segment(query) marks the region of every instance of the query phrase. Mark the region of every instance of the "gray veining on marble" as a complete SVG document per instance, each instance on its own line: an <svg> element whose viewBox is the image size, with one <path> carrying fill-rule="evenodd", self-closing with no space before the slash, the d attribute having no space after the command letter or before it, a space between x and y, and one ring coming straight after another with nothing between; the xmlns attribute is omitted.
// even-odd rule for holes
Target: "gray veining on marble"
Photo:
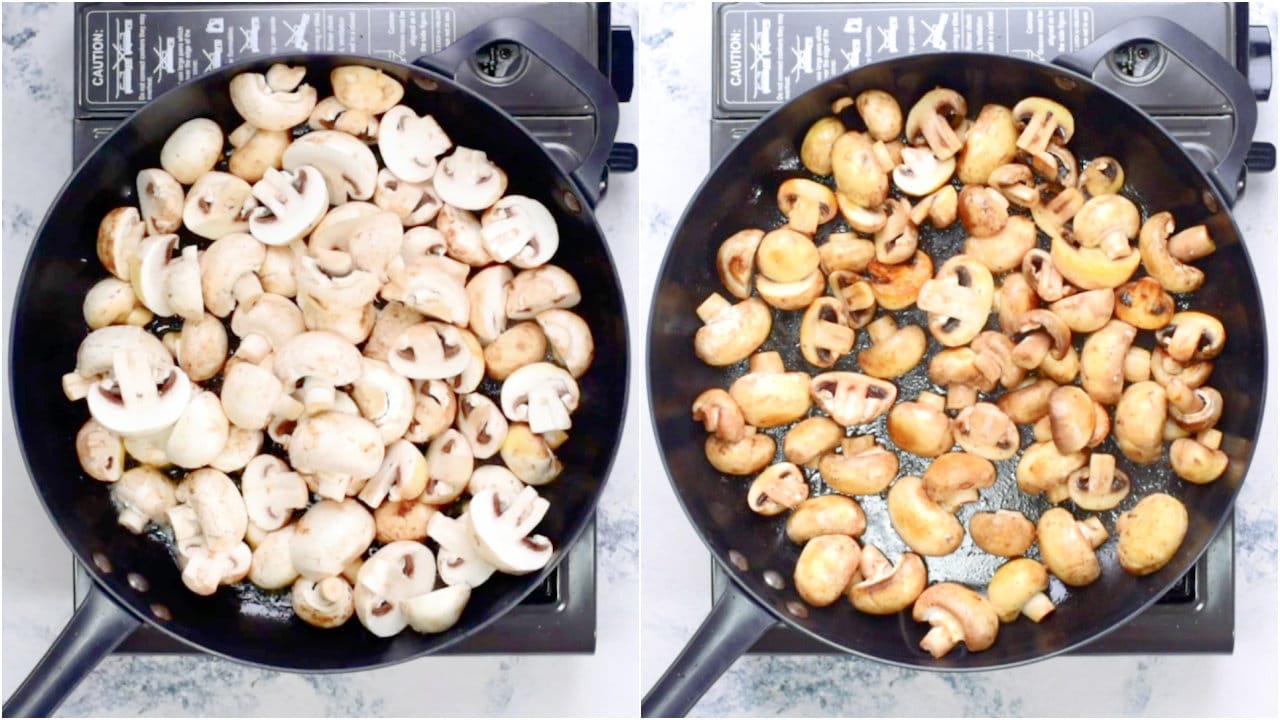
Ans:
<svg viewBox="0 0 1280 720"><path fill-rule="evenodd" d="M300 675L265 671L207 657L118 656L109 658L84 681L59 712L68 716L153 716L178 715L269 716L445 715L450 716L632 716L638 706L638 558L637 519L639 479L637 441L640 376L636 368L631 389L632 402L619 452L598 513L598 638L595 656L453 657L427 658L372 672L326 675ZM72 76L70 62L72 11L71 5L6 5L3 10L4 108L3 137L4 335L7 339L8 311L24 258L13 249L27 247L37 224L71 169ZM39 507L19 454L7 407L4 414L3 557L3 693L8 697L68 620L72 606L70 555ZM597 213L620 271L633 342L638 344L644 319L637 274L638 175L613 174L607 200ZM638 135L637 101L623 106L618 140L635 143ZM637 7L627 2L613 7L613 24L637 25Z"/></svg>
<svg viewBox="0 0 1280 720"><path fill-rule="evenodd" d="M1271 397L1263 422L1260 445L1236 510L1236 642L1231 656L1087 657L1059 658L1012 670L966 674L943 674L901 669L857 658L805 656L751 657L739 660L694 709L694 715L1001 716L1122 715L1277 715L1277 594L1276 355L1273 347L1269 378ZM650 299L664 248L678 219L708 168L711 6L697 3L644 5L641 20L644 96L665 98L661 112L645 112L640 136L649 153L641 197L642 243L655 251L643 254L641 292ZM709 557L686 520L665 477L646 409L641 438L645 480L642 490L642 688L650 688L706 615L711 603ZM1264 297L1271 338L1280 337L1276 243L1277 173L1253 176L1235 215L1250 245ZM1260 106L1257 139L1277 142L1277 94ZM1276 2L1252 3L1253 23L1268 23L1276 40Z"/></svg>

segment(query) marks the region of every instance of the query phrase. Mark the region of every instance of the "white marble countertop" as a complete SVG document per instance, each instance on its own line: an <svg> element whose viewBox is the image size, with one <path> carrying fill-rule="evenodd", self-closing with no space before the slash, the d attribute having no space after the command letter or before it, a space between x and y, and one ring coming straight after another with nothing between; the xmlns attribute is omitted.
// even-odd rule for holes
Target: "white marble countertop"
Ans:
<svg viewBox="0 0 1280 720"><path fill-rule="evenodd" d="M1276 509L1277 503L1276 448L1264 440L1256 455L1236 509L1236 638L1233 656L1063 657L1016 669L967 674L944 674L907 670L847 657L774 656L740 659L693 710L698 715L808 716L1109 715L1276 715L1277 637ZM645 55L641 94L666 99L661 118L647 116L640 132L646 160L641 206L647 252L642 255L642 297L651 298L664 248L687 202L708 170L708 121L710 117L711 7L702 3L644 9L641 39ZM664 473L645 406L641 458L645 473L641 496L644 519L641 531L643 657L641 663L642 688L650 688L704 618L711 605L709 556L683 514ZM1264 296L1271 337L1278 336L1276 227L1277 173L1251 176L1248 191L1234 213L1248 241ZM1261 106L1256 139L1276 143L1277 94ZM1267 23L1277 41L1276 2L1254 3L1252 23ZM1277 438L1275 392L1273 388L1260 438ZM1277 364L1273 348L1269 384L1275 389Z"/></svg>
<svg viewBox="0 0 1280 720"><path fill-rule="evenodd" d="M640 405L632 401L621 446L598 515L598 635L595 655L456 657L425 658L374 672L319 676L268 672L206 657L113 656L98 667L61 708L60 714L72 716L212 715L465 716L633 715L638 704L637 437ZM3 10L3 142L4 328L0 336L8 337L9 310L27 247L42 216L71 170L72 69L72 5L6 5ZM72 610L71 556L41 510L18 450L6 401L3 444L3 694L11 694L67 622ZM608 198L596 213L610 241L621 274L635 348L642 333L644 316L637 278L638 175L614 174ZM637 142L637 103L623 105L618 141ZM613 23L636 25L636 7L615 6ZM630 396L639 398L642 379L636 364Z"/></svg>

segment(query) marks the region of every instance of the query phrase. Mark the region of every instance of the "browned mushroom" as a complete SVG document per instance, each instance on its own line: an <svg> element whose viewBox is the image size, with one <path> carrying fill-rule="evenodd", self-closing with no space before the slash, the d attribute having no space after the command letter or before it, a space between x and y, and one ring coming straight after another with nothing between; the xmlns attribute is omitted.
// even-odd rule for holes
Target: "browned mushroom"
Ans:
<svg viewBox="0 0 1280 720"><path fill-rule="evenodd" d="M816 231L818 226L834 219L837 212L836 197L830 188L817 182L803 178L793 178L780 183L777 195L778 208L788 219L788 226L794 230L812 236Z"/></svg>
<svg viewBox="0 0 1280 720"><path fill-rule="evenodd" d="M840 440L840 453L827 453L819 459L819 472L826 483L836 491L849 495L874 495L880 493L892 482L898 471L899 463L896 453L877 445L873 436L859 436Z"/></svg>
<svg viewBox="0 0 1280 720"><path fill-rule="evenodd" d="M931 257L918 249L911 258L905 262L891 265L872 260L868 265L866 271L872 291L878 304L887 310L899 310L907 307L915 302L923 284L931 278L934 269Z"/></svg>
<svg viewBox="0 0 1280 720"><path fill-rule="evenodd" d="M823 368L830 368L842 357L851 351L856 339L856 333L849 325L848 313L843 304L836 298L825 296L813 301L805 312L801 321L799 332L799 342L802 355L810 364Z"/></svg>
<svg viewBox="0 0 1280 720"><path fill-rule="evenodd" d="M723 242L717 252L717 270L723 285L732 295L741 299L747 299L751 294L752 280L755 269L755 256L764 232L758 229L747 229L735 233Z"/></svg>
<svg viewBox="0 0 1280 720"><path fill-rule="evenodd" d="M734 381L729 390L731 397L741 409L746 422L754 427L767 428L788 424L797 420L807 414L811 405L809 393L810 379L808 374L800 371L788 372L779 353L771 351L755 354L750 358L749 371Z"/></svg>

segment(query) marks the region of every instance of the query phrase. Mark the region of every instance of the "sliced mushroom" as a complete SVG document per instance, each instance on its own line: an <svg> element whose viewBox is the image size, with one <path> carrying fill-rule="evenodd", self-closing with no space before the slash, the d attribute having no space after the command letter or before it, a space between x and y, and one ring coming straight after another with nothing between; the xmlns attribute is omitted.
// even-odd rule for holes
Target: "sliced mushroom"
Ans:
<svg viewBox="0 0 1280 720"><path fill-rule="evenodd" d="M924 589L927 583L927 573L924 563L919 556L913 553L904 553L897 566L892 565L879 549L872 545L865 545L861 552L858 569L847 591L848 597L856 609L864 613L876 615L887 615L894 614L909 607Z"/></svg>
<svg viewBox="0 0 1280 720"><path fill-rule="evenodd" d="M1017 557L1025 554L1035 540L1036 526L1019 511L1002 509L994 512L982 512L974 514L969 521L969 532L978 547L993 555L1005 557Z"/></svg>
<svg viewBox="0 0 1280 720"><path fill-rule="evenodd" d="M990 648L995 642L999 629L999 620L995 609L985 598L965 586L950 582L941 582L926 588L915 601L911 617L917 622L927 622L933 627L920 642L920 646L936 658L942 658L962 641L969 652L979 652Z"/></svg>
<svg viewBox="0 0 1280 720"><path fill-rule="evenodd" d="M984 238L998 234L1005 228L1010 219L1009 202L1005 197L993 188L982 185L967 185L958 193L957 206L957 215L967 232L973 237Z"/></svg>
<svg viewBox="0 0 1280 720"><path fill-rule="evenodd" d="M876 259L883 264L892 264L906 261L913 256L917 248L918 230L911 218L911 206L906 200L899 198L887 201L885 206L887 213L886 222L875 234Z"/></svg>
<svg viewBox="0 0 1280 720"><path fill-rule="evenodd" d="M309 413L333 408L336 387L354 382L362 372L361 357L355 346L339 335L323 331L311 331L297 335L276 350L273 371L286 389L297 387L300 381L303 394L303 403Z"/></svg>
<svg viewBox="0 0 1280 720"><path fill-rule="evenodd" d="M858 366L867 374L873 377L884 379L891 379L907 373L919 363L926 351L927 339L924 332L919 326L911 325L899 328L892 316L886 315L872 322L867 328L872 345L858 353Z"/></svg>
<svg viewBox="0 0 1280 720"><path fill-rule="evenodd" d="M200 468L207 465L221 453L226 444L229 433L229 424L217 395L207 390L193 393L186 407L170 429L165 446L166 457L175 465L190 469Z"/></svg>
<svg viewBox="0 0 1280 720"><path fill-rule="evenodd" d="M526 421L533 432L542 433L554 430L568 430L571 425L570 414L578 407L579 391L576 381L563 369L546 362L537 362L520 368L514 372L502 383L501 403L504 414L512 421Z"/></svg>
<svg viewBox="0 0 1280 720"><path fill-rule="evenodd" d="M767 339L772 328L772 315L764 302L757 298L749 298L733 305L714 292L696 310L704 325L696 331L694 341L695 353L704 362L710 365L720 367L734 364L748 357Z"/></svg>
<svg viewBox="0 0 1280 720"><path fill-rule="evenodd" d="M956 441L965 451L990 460L1004 460L1013 457L1019 450L1020 440L1016 426L998 406L985 402L979 402L961 411L954 421L954 432Z"/></svg>
<svg viewBox="0 0 1280 720"><path fill-rule="evenodd" d="M1126 355L1136 336L1136 328L1120 320L1113 320L1087 338L1080 354L1081 383L1086 392L1097 401L1109 405L1119 401L1124 380L1123 366Z"/></svg>
<svg viewBox="0 0 1280 720"><path fill-rule="evenodd" d="M242 179L227 172L213 171L201 176L188 190L183 208L181 222L188 231L203 238L215 240L229 234L247 232L250 228L250 219L257 204L252 194L252 187Z"/></svg>
<svg viewBox="0 0 1280 720"><path fill-rule="evenodd" d="M1025 558L1018 558L1006 563L996 570L988 586L987 593L989 602L996 611L1001 622L1010 623L1017 619L1020 614L1025 615L1034 622L1040 622L1056 608L1046 593L1049 586L1048 574L1044 566L1037 561Z"/></svg>
<svg viewBox="0 0 1280 720"><path fill-rule="evenodd" d="M1088 467L1077 470L1068 477L1068 487L1071 499L1078 509L1089 511L1102 511L1114 508L1128 495L1130 488L1129 478L1124 472L1117 470L1114 456L1104 453L1093 453L1090 458Z"/></svg>
<svg viewBox="0 0 1280 720"><path fill-rule="evenodd" d="M1187 509L1178 499L1163 493L1152 493L1141 500L1131 509L1120 516L1116 522L1117 543L1116 554L1122 568L1133 575L1144 576L1157 572L1170 562L1182 544L1187 532L1189 520Z"/></svg>
<svg viewBox="0 0 1280 720"><path fill-rule="evenodd" d="M1122 167L1118 160L1109 156L1097 156L1087 163L1080 175L1079 185L1090 197L1118 193L1125 183L1125 175Z"/></svg>
<svg viewBox="0 0 1280 720"><path fill-rule="evenodd" d="M471 588L466 585L451 585L402 601L401 607L410 627L418 633L441 633L452 627L459 621L471 594Z"/></svg>
<svg viewBox="0 0 1280 720"><path fill-rule="evenodd" d="M746 426L742 411L727 391L719 388L713 388L705 391L696 398L692 407L692 417L695 422L701 422L709 433L713 433L717 438L730 442L741 440L746 434Z"/></svg>
<svg viewBox="0 0 1280 720"><path fill-rule="evenodd" d="M761 274L756 280L756 288L759 295L766 303L781 310L798 310L803 309L824 293L825 283L821 270L816 269L803 279L792 282L775 282Z"/></svg>
<svg viewBox="0 0 1280 720"><path fill-rule="evenodd" d="M104 427L91 417L77 432L75 445L77 454L82 470L95 480L114 483L121 478L125 464L125 446L121 437Z"/></svg>
<svg viewBox="0 0 1280 720"><path fill-rule="evenodd" d="M530 534L547 510L549 503L532 488L525 488L504 510L493 490L484 490L473 497L468 510L470 534L481 557L499 570L509 574L526 574L542 569L550 560L555 549L545 536Z"/></svg>
<svg viewBox="0 0 1280 720"><path fill-rule="evenodd" d="M994 283L991 274L983 264L976 259L962 254L950 258L939 268L935 277L922 285L916 301L917 306L929 313L928 323L931 334L944 346L953 347L967 344L975 338L985 325L991 309L994 296Z"/></svg>
<svg viewBox="0 0 1280 720"><path fill-rule="evenodd" d="M1128 281L1136 270L1141 260L1140 253L1133 253L1114 259L1107 256L1105 252L1099 248L1085 248L1075 246L1060 236L1052 236L1050 252L1054 265L1064 278L1073 285L1083 290L1089 290L1118 287Z"/></svg>
<svg viewBox="0 0 1280 720"><path fill-rule="evenodd" d="M230 173L250 183L255 183L260 180L268 168L281 168L283 159L283 154L292 140L290 133L282 130L268 130L255 127L248 123L244 123L229 135L228 139L233 148L228 160L227 168Z"/></svg>
<svg viewBox="0 0 1280 720"><path fill-rule="evenodd" d="M233 233L220 238L210 245L200 260L201 284L204 302L208 311L218 317L227 317L240 303L248 303L263 294L263 287L256 274L265 261L267 248L248 233Z"/></svg>
<svg viewBox="0 0 1280 720"><path fill-rule="evenodd" d="M870 283L857 277L853 272L840 270L832 273L828 278L829 288L841 305L846 315L850 328L855 329L862 327L869 323L875 314L877 299Z"/></svg>
<svg viewBox="0 0 1280 720"><path fill-rule="evenodd" d="M294 612L301 619L311 625L322 628L331 628L338 627L346 623L354 613L353 589L347 580L340 577L328 577L323 579L313 579L301 578L295 581L291 588L291 601Z"/></svg>
<svg viewBox="0 0 1280 720"><path fill-rule="evenodd" d="M375 527L372 515L355 498L339 501L322 499L310 506L296 524L294 535L290 542L290 553L294 566L304 579L319 580L339 575L346 566L362 555L374 539Z"/></svg>
<svg viewBox="0 0 1280 720"><path fill-rule="evenodd" d="M838 137L845 132L845 126L838 117L828 116L820 119L813 124L806 133L801 146L800 155L802 163L805 168L818 175L830 175L832 171L831 158L833 144Z"/></svg>
<svg viewBox="0 0 1280 720"><path fill-rule="evenodd" d="M367 200L373 197L378 171L378 163L372 152L366 144L349 134L334 130L315 130L294 140L285 151L282 157L283 169L293 171L303 166L313 166L323 177L331 205L340 205L350 200Z"/></svg>
<svg viewBox="0 0 1280 720"><path fill-rule="evenodd" d="M437 232L434 228L424 228L425 224L435 219L444 204L429 182L409 182L396 177L391 171L384 168L377 173L373 201L376 207L395 214L405 228L419 227Z"/></svg>
<svg viewBox="0 0 1280 720"><path fill-rule="evenodd" d="M375 540L384 544L403 540L422 541L428 537L428 528L435 517L442 514L433 506L424 503L415 498L403 500L384 500L373 512L375 524Z"/></svg>
<svg viewBox="0 0 1280 720"><path fill-rule="evenodd" d="M812 236L820 225L833 220L837 212L836 195L826 186L814 181L802 178L792 178L781 183L778 190L777 199L779 209L788 219L788 226L793 230Z"/></svg>
<svg viewBox="0 0 1280 720"><path fill-rule="evenodd" d="M1161 212L1150 216L1142 226L1139 235L1139 249L1142 264L1149 274L1169 293L1186 293L1195 291L1203 285L1205 278L1203 271L1184 262L1170 252L1171 237L1174 229L1174 218L1170 212Z"/></svg>
<svg viewBox="0 0 1280 720"><path fill-rule="evenodd" d="M1068 510L1058 507L1047 509L1042 515L1037 525L1037 540L1043 561L1050 572L1065 584L1075 587L1089 585L1101 575L1101 565L1094 550L1108 539L1108 533L1095 515L1084 521L1077 521Z"/></svg>
<svg viewBox="0 0 1280 720"><path fill-rule="evenodd" d="M96 240L97 255L104 268L115 277L128 282L130 276L130 266L136 256L138 247L144 236L152 231L151 226L144 221L137 208L129 206L115 208L108 212L99 224ZM174 206L180 219L181 197ZM141 204L141 192L138 197Z"/></svg>
<svg viewBox="0 0 1280 720"><path fill-rule="evenodd" d="M515 275L507 287L506 311L509 318L516 320L533 319L539 313L552 308L571 309L581 301L581 294L576 281L570 274L558 266L548 264L536 268L523 270Z"/></svg>
<svg viewBox="0 0 1280 720"><path fill-rule="evenodd" d="M478 393L471 393L462 396L459 400L459 407L457 420L458 428L471 446L473 455L480 459L487 459L498 453L505 439L509 428L508 423L501 410L493 401L486 396Z"/></svg>
<svg viewBox="0 0 1280 720"><path fill-rule="evenodd" d="M1021 163L1009 163L996 168L990 173L986 182L993 188L1000 192L1008 201L1022 208L1032 208L1039 202L1039 195L1031 168Z"/></svg>
<svg viewBox="0 0 1280 720"><path fill-rule="evenodd" d="M897 454L878 445L871 435L840 439L840 453L826 453L819 458L818 469L826 484L840 493L850 495L877 495L892 483L900 468Z"/></svg>
<svg viewBox="0 0 1280 720"><path fill-rule="evenodd" d="M941 160L948 160L962 149L964 140L956 131L964 120L967 113L967 104L963 96L951 89L936 88L925 93L910 110L906 119L905 132L907 142L913 145L926 145Z"/></svg>
<svg viewBox="0 0 1280 720"><path fill-rule="evenodd" d="M1026 278L1022 273L1011 273L1006 275L995 291L993 305L998 318L1000 330L1005 333L1014 334L1019 320L1023 314L1041 306L1039 297Z"/></svg>
<svg viewBox="0 0 1280 720"><path fill-rule="evenodd" d="M1138 235L1141 222L1140 212L1133 202L1119 195L1101 195L1088 200L1075 214L1072 221L1072 237L1079 246L1086 248L1099 248L1110 258L1124 257L1132 253L1131 240Z"/></svg>
<svg viewBox="0 0 1280 720"><path fill-rule="evenodd" d="M161 361L141 348L121 348L111 356L109 371L105 368L85 392L90 414L105 428L126 438L153 435L172 426L184 412L193 393L192 385L184 372L174 366L166 351ZM82 378L86 367L84 346L96 334L119 328L139 329L131 326L113 326L92 332L81 347L82 359L77 362L77 375ZM68 385L68 378L64 375L64 390Z"/></svg>
<svg viewBox="0 0 1280 720"><path fill-rule="evenodd" d="M717 252L717 270L723 285L733 296L743 299L750 297L757 250L764 235L764 231L756 229L746 229L733 234L722 243Z"/></svg>
<svg viewBox="0 0 1280 720"><path fill-rule="evenodd" d="M437 163L436 158L452 147L452 142L431 115L418 116L410 107L399 105L387 109L378 126L378 146L386 167L400 179L411 183L426 182L435 174Z"/></svg>
<svg viewBox="0 0 1280 720"><path fill-rule="evenodd" d="M791 427L784 438L783 451L787 460L798 465L810 465L816 462L820 457L836 448L843 437L843 429L829 418L820 416L803 419ZM711 390L706 393L717 392L723 391ZM745 428L740 436L745 437Z"/></svg>
<svg viewBox="0 0 1280 720"><path fill-rule="evenodd" d="M1176 308L1173 298L1165 292L1157 280L1149 276L1125 284L1115 290L1114 295L1115 317L1141 330L1157 330L1168 324L1173 318Z"/></svg>
<svg viewBox="0 0 1280 720"><path fill-rule="evenodd" d="M1113 432L1117 446L1124 455L1137 464L1147 465L1159 461L1163 450L1163 430L1167 413L1166 394L1164 388L1151 380L1132 384L1125 389L1116 406Z"/></svg>
<svg viewBox="0 0 1280 720"><path fill-rule="evenodd" d="M759 245L756 255L756 265L761 275L760 280L768 279L780 283L790 283L805 280L819 267L819 255L816 247L809 237L790 228L779 228L764 235Z"/></svg>
<svg viewBox="0 0 1280 720"><path fill-rule="evenodd" d="M414 380L436 380L454 377L466 369L471 360L461 331L451 325L429 321L410 326L394 341L388 353L388 362L397 373Z"/></svg>
<svg viewBox="0 0 1280 720"><path fill-rule="evenodd" d="M455 519L441 513L434 513L425 529L428 536L437 542L440 548L437 556L440 579L449 586L478 587L487 581L497 569L482 558L469 532L469 518L467 512Z"/></svg>
<svg viewBox="0 0 1280 720"><path fill-rule="evenodd" d="M1068 109L1059 103L1043 97L1028 97L1017 103L1013 109L1014 119L1021 133L1017 142L1017 148L1030 152L1044 151L1050 144L1064 145L1070 141L1075 129L1074 118Z"/></svg>
<svg viewBox="0 0 1280 720"><path fill-rule="evenodd" d="M355 613L367 630L379 637L390 637L404 629L409 622L401 610L401 602L430 592L434 586L436 565L434 555L425 545L411 541L397 541L384 546L365 561L357 575L354 593Z"/></svg>
<svg viewBox="0 0 1280 720"><path fill-rule="evenodd" d="M300 418L289 445L289 462L297 472L316 476L319 484L318 495L338 501L350 493L353 483L371 478L382 465L385 449L378 428L360 416L334 411L324 411Z"/></svg>
<svg viewBox="0 0 1280 720"><path fill-rule="evenodd" d="M888 198L889 184L888 170L882 167L876 157L871 138L862 132L850 131L839 136L833 144L831 156L832 174L836 182L838 194L837 201L842 197L856 205L866 208L878 207Z"/></svg>
<svg viewBox="0 0 1280 720"><path fill-rule="evenodd" d="M504 331L483 350L485 367L489 376L498 381L503 381L519 368L541 360L545 357L547 350L547 341L540 325L534 322L524 321L511 326Z"/></svg>
<svg viewBox="0 0 1280 720"><path fill-rule="evenodd" d="M897 388L892 383L855 372L827 372L813 377L810 383L810 393L814 401L836 422L847 427L865 424L886 413L896 400Z"/></svg>
<svg viewBox="0 0 1280 720"><path fill-rule="evenodd" d="M796 507L809 497L810 487L798 467L791 463L784 462L772 465L759 474L748 489L747 504L750 509L760 515L774 516Z"/></svg>
<svg viewBox="0 0 1280 720"><path fill-rule="evenodd" d="M272 455L262 454L255 457L246 465L240 479L240 485L248 517L254 526L267 531L278 530L290 521L294 510L305 508L310 500L305 481L281 459Z"/></svg>
<svg viewBox="0 0 1280 720"><path fill-rule="evenodd" d="M275 70L286 66L275 65L266 73L241 73L232 78L229 90L231 101L237 112L252 126L268 130L284 131L306 122L316 104L317 96L315 89L309 85L301 84L302 74L289 73L298 68L288 68L283 72ZM283 75L293 75L295 82L282 82Z"/></svg>
<svg viewBox="0 0 1280 720"><path fill-rule="evenodd" d="M918 201L911 209L911 221L921 227L927 219L932 224L939 229L944 229L951 226L956 220L958 216L958 192L950 185L944 185L940 189Z"/></svg>
<svg viewBox="0 0 1280 720"><path fill-rule="evenodd" d="M1209 360L1218 356L1225 344L1226 334L1221 321L1211 315L1196 311L1183 311L1175 314L1168 324L1156 333L1156 341L1174 361L1187 364L1197 361Z"/></svg>
<svg viewBox="0 0 1280 720"><path fill-rule="evenodd" d="M137 196L142 219L147 235L161 235L174 232L184 223L183 212L186 197L179 182L162 169L152 168L140 171L136 177ZM129 226L128 218L121 218L118 232L132 235L126 230ZM113 259L114 271L117 276L128 269L119 266ZM102 225L99 234L99 253L101 258ZM110 272L112 267L103 262ZM104 225L108 224L104 218Z"/></svg>
<svg viewBox="0 0 1280 720"><path fill-rule="evenodd" d="M932 194L948 182L955 170L955 158L940 159L932 151L920 148L904 147L902 151L902 162L894 168L892 175L894 184L903 194L914 197L922 197Z"/></svg>
<svg viewBox="0 0 1280 720"><path fill-rule="evenodd" d="M926 556L945 556L956 550L964 539L964 529L956 517L929 498L921 478L914 476L904 476L896 481L889 490L887 506L892 526L902 540L916 553Z"/></svg>
<svg viewBox="0 0 1280 720"><path fill-rule="evenodd" d="M284 172L271 168L265 170L262 178L253 185L252 192L260 204L249 217L249 230L254 237L266 245L286 245L307 235L320 221L328 209L328 195L320 170L304 165L291 172Z"/></svg>
<svg viewBox="0 0 1280 720"><path fill-rule="evenodd" d="M496 164L489 160L485 152L457 145L451 155L440 160L433 180L434 188L444 202L456 208L474 211L484 210L495 203L506 192L507 176Z"/></svg>
<svg viewBox="0 0 1280 720"><path fill-rule="evenodd" d="M530 485L541 485L549 483L558 477L563 468L544 436L531 431L526 423L510 423L499 453L505 466L524 483ZM772 443L767 456L758 467L762 467L773 454ZM740 474L749 474L759 469L757 468Z"/></svg>
<svg viewBox="0 0 1280 720"><path fill-rule="evenodd" d="M534 199L518 195L509 195L497 201L483 214L481 236L487 253L497 262L509 262L519 268L533 268L544 264L551 259L559 245L559 232L554 218L543 204Z"/></svg>

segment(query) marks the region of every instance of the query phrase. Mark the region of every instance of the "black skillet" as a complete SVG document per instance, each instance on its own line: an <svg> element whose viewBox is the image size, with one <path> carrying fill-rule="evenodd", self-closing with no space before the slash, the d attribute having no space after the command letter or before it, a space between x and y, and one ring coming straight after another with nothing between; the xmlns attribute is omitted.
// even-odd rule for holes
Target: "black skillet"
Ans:
<svg viewBox="0 0 1280 720"><path fill-rule="evenodd" d="M722 159L692 199L673 236L656 287L649 330L648 371L653 420L669 476L687 516L732 582L681 654L642 702L645 717L684 715L727 668L769 628L779 621L849 653L901 666L938 670L986 670L1040 660L1085 644L1124 623L1161 597L1195 562L1228 517L1250 461L1263 412L1266 375L1265 326L1257 282L1241 235L1230 215L1257 115L1253 97L1245 78L1192 34L1165 19L1144 18L1121 25L1075 55L1048 64L1001 56L969 53L926 54L868 65L808 91L766 116ZM970 655L962 647L935 661L917 645L929 627L911 621L909 611L888 618L859 614L845 600L825 609L806 608L793 590L791 576L800 548L785 538L783 518L763 518L746 509L746 490L752 478L720 476L704 459L705 430L689 418L692 400L707 387L725 387L745 370L745 362L725 371L706 366L694 356L692 337L700 324L694 310L711 291L724 293L714 269L718 243L736 231L749 227L774 228L786 222L776 209L776 189L785 178L811 177L798 162L798 148L809 125L829 112L830 101L876 87L893 93L905 110L928 89L941 85L958 90L967 99L972 117L986 102L1011 106L1025 96L1043 95L1065 104L1076 119L1076 133L1069 146L1080 159L1106 154L1118 157L1129 179L1125 191L1150 212L1170 210L1181 228L1204 222L1218 245L1216 253L1198 263L1210 279L1194 297L1193 305L1222 319L1229 339L1209 383L1221 390L1226 407L1219 425L1231 463L1226 475L1207 487L1191 485L1150 467L1137 469L1121 457L1121 465L1134 479L1134 490L1119 510L1130 508L1138 498L1157 487L1182 499L1191 514L1188 535L1172 561L1159 572L1141 579L1126 575L1114 560L1114 541L1102 548L1103 576L1091 586L1067 594L1055 579L1051 594L1059 609L1038 626L1024 619L1002 627L994 648ZM1171 136L1142 111L1089 79L1093 69L1111 50L1130 40L1157 41L1198 70L1221 91L1235 116L1235 134L1228 156L1206 175ZM931 580L951 579L982 588L1000 562L966 542L954 555L927 559ZM1017 508L1036 518L1046 505L1019 493L1012 475L1017 459L999 463L998 485L960 513L961 522L980 509ZM816 372L796 351L797 313L775 313L775 330L762 349L781 351L788 368ZM861 498L870 523L866 537L894 559L906 549L888 525L882 497ZM951 232L921 242L935 259L955 253L963 232L958 223ZM900 396L908 400L930 384L920 371L900 381ZM902 452L900 474L919 474L927 463ZM875 433L889 446L882 419L859 431ZM917 311L899 315L899 322L923 322ZM857 370L852 353L834 369ZM1112 531L1118 510L1102 514L1104 524ZM817 477L810 479L814 494L828 492ZM818 243L835 224L819 231Z"/></svg>
<svg viewBox="0 0 1280 720"><path fill-rule="evenodd" d="M605 163L617 129L618 110L615 92L597 69L545 28L526 20L506 18L483 25L439 54L409 65L349 55L298 55L276 57L230 66L168 92L130 117L79 167L61 191L37 233L19 285L11 341L12 406L28 470L50 519L95 581L84 604L28 678L3 706L5 716L50 715L99 660L144 622L198 650L264 668L310 672L354 671L400 662L438 651L466 638L510 610L543 581L578 538L593 516L619 442L627 397L628 351L622 291L603 234L591 211L600 195ZM577 309L593 329L597 358L580 383L582 399L569 441L557 451L566 468L559 481L539 489L551 507L538 529L556 545L556 555L544 571L521 577L497 575L473 595L458 625L436 636L406 632L390 639L378 639L353 620L337 630L318 630L290 616L287 599L265 597L248 589L226 588L205 599L185 589L168 550L159 542L131 534L117 525L106 486L87 478L79 469L73 444L76 431L88 416L84 403L69 403L60 391L59 376L73 368L76 348L87 331L80 310L85 291L106 274L95 257L97 221L114 206L134 203L134 176L143 168L157 166L161 145L176 126L192 117L210 117L227 130L240 122L226 95L231 76L244 71L263 71L275 61L307 66L307 81L327 97L329 69L350 63L378 68L404 82L404 103L419 113L431 112L457 144L482 149L509 174L509 192L532 196L547 205L559 225L562 243L553 261L575 275L584 299ZM585 96L596 112L595 140L588 156L561 168L537 140L498 107L452 80L454 70L481 48L495 41L518 42L558 71ZM145 579L146 591L128 580L133 573Z"/></svg>

